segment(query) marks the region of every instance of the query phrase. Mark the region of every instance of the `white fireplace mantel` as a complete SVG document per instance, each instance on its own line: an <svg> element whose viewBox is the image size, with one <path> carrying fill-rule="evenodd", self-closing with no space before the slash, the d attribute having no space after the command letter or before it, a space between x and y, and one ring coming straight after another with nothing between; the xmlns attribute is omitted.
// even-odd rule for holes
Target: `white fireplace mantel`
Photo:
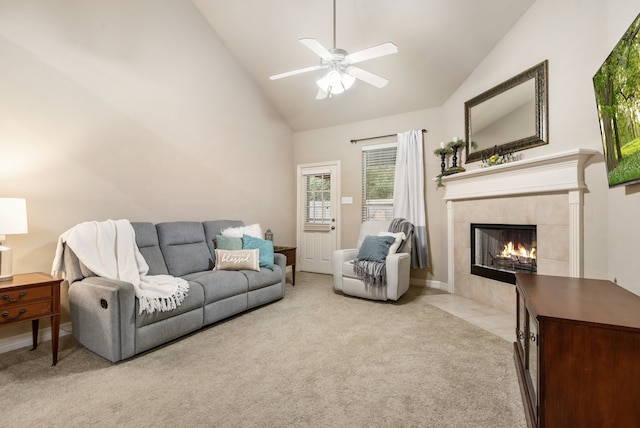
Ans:
<svg viewBox="0 0 640 428"><path fill-rule="evenodd" d="M449 291L454 293L454 202L458 201L488 198L555 193L567 193L569 205L569 275L573 277L583 277L583 244L582 239L583 219L583 194L586 187L584 180L584 170L587 160L598 152L594 150L583 149L572 150L470 171L442 177L442 183L445 188L444 198L447 202L448 242L448 259Z"/></svg>
<svg viewBox="0 0 640 428"><path fill-rule="evenodd" d="M584 188L584 165L589 158L598 152L594 150L582 149L576 149L568 151L484 168L442 177L442 182L445 187L445 201L514 195L521 195L550 192L579 190Z"/></svg>

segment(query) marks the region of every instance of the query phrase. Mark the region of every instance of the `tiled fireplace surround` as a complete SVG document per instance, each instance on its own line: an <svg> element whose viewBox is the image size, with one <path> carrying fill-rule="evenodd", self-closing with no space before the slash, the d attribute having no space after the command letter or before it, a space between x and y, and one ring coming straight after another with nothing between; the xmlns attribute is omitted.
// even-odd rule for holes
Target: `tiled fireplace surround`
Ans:
<svg viewBox="0 0 640 428"><path fill-rule="evenodd" d="M444 198L447 203L448 243L448 264L449 291L506 312L515 313L515 289L513 285L470 274L470 223L510 224L528 224L537 225L537 236L538 274L581 277L583 270L583 219L584 164L596 151L581 149L569 151L461 173L445 177L442 181L445 188Z"/></svg>

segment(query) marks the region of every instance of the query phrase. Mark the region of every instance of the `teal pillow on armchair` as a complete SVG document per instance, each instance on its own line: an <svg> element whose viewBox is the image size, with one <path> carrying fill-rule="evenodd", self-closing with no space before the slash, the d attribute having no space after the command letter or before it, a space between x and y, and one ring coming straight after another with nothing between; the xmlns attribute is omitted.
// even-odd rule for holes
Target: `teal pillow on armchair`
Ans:
<svg viewBox="0 0 640 428"><path fill-rule="evenodd" d="M356 259L360 260L380 262L385 262L391 245L395 242L395 237L391 236L366 236L359 249Z"/></svg>

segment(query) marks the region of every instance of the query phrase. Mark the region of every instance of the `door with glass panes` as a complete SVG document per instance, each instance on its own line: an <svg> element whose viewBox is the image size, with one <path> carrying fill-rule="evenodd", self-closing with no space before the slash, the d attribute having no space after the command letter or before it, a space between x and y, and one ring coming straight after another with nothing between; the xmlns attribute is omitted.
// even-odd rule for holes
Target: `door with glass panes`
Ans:
<svg viewBox="0 0 640 428"><path fill-rule="evenodd" d="M330 163L299 165L298 170L298 258L298 269L304 271L328 274L332 273L332 254L338 247L338 217L339 161Z"/></svg>

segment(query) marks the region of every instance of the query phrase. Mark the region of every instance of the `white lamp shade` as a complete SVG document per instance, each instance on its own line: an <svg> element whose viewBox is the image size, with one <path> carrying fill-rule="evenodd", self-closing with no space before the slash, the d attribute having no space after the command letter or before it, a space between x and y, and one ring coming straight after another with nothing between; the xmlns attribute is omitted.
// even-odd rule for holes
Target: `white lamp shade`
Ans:
<svg viewBox="0 0 640 428"><path fill-rule="evenodd" d="M19 198L0 198L0 235L23 234L28 232L27 221L26 200Z"/></svg>
<svg viewBox="0 0 640 428"><path fill-rule="evenodd" d="M355 80L355 78L349 74L343 73L342 76L342 86L343 84L345 90L347 90L354 84Z"/></svg>
<svg viewBox="0 0 640 428"><path fill-rule="evenodd" d="M355 78L348 74L335 70L330 70L326 75L316 82L320 89L321 89L325 92L328 92L334 95L340 94L347 90L353 85Z"/></svg>

